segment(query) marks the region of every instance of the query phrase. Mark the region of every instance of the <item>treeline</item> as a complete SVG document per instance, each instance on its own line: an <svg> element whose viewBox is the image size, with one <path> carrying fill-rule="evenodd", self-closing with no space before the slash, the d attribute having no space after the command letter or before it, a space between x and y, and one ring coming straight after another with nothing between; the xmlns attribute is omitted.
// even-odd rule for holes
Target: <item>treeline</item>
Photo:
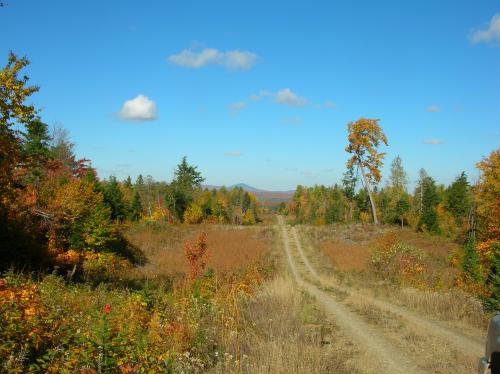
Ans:
<svg viewBox="0 0 500 374"><path fill-rule="evenodd" d="M111 177L107 180L100 180L88 159L77 159L66 129L57 128L51 133L34 106L26 103L30 96L38 91L38 87L28 85L28 76L21 77L21 72L29 63L26 58L19 58L11 52L6 66L0 72L0 262L2 266L32 263L42 267L46 263L61 263L72 257L81 257L85 253L115 253L139 262L139 254L120 236L119 223L129 220L165 220L171 222L199 223L204 221L223 223L252 224L258 221L258 203L254 196L240 189L212 191L202 190L201 183L204 179L196 167L189 165L185 157L176 169L173 183L156 182L150 177L139 176L134 184L129 177L124 182Z"/></svg>
<svg viewBox="0 0 500 374"><path fill-rule="evenodd" d="M380 188L375 187L372 192L377 212L381 223L412 227L416 230L455 237L468 227L470 216L472 212L474 198L473 191L466 174L462 172L449 186L438 184L427 173L424 169L420 169L420 177L415 189L410 192L407 187L407 176L399 156L393 160L391 167L391 174L387 183L384 187ZM320 186L308 187L298 186L292 200L286 208L298 223L327 224L338 222L372 222L372 210L369 197L366 188L356 188L360 178L352 170L345 173L341 184L336 184L332 187Z"/></svg>
<svg viewBox="0 0 500 374"><path fill-rule="evenodd" d="M145 178L140 174L134 183L129 176L124 181L120 182L113 176L101 183L105 200L110 206L113 215L116 219L137 221L141 220L150 221L166 221L172 223L183 223L196 224L200 223L241 224L245 225L254 224L260 221L259 216L260 206L255 196L239 187L228 189L224 187L217 189L211 189L203 188L201 184L204 180L196 166L190 165L185 156L175 169L173 182L169 183L155 181L150 175Z"/></svg>

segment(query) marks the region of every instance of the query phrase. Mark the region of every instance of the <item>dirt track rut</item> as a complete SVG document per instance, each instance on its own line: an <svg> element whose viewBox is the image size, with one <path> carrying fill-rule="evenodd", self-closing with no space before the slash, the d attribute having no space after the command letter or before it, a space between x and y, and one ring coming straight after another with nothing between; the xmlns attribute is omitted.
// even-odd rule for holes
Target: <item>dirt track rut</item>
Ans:
<svg viewBox="0 0 500 374"><path fill-rule="evenodd" d="M330 294L322 290L316 285L304 279L301 275L292 253L289 230L280 215L278 221L283 238L284 249L289 267L298 285L307 292L315 297L318 303L322 305L333 317L337 324L369 358L369 366L372 366L373 372L388 373L424 373L412 359L410 355L393 346L389 341L382 336L371 326L362 320L359 316L352 312L344 305L335 300ZM300 251L300 241L296 232L292 231L292 235L294 239L294 245L297 251ZM304 263L310 272L316 273L305 257Z"/></svg>
<svg viewBox="0 0 500 374"><path fill-rule="evenodd" d="M435 320L425 319L414 312L397 305L392 304L388 302L365 295L362 295L364 299L380 309L391 312L400 316L423 329L433 335L438 336L444 339L450 344L463 353L479 357L481 356L484 350L484 345L479 338L473 338L464 335L452 330L440 322ZM308 270L310 276L322 286L328 286L349 294L353 291L345 287L324 282L323 280L312 266L303 249L296 228L292 226L291 231L295 242L295 246L305 266Z"/></svg>

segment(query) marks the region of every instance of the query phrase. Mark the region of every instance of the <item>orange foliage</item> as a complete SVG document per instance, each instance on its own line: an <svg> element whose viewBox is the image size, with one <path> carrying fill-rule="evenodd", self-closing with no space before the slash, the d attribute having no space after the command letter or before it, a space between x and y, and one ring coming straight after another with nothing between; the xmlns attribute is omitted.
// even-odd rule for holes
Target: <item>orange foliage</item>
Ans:
<svg viewBox="0 0 500 374"><path fill-rule="evenodd" d="M201 232L198 236L195 244L185 243L184 248L184 253L187 260L189 264L189 276L191 280L198 278L202 274L205 269L207 261L206 255L208 256L207 252L208 250L207 240L207 236L205 232Z"/></svg>

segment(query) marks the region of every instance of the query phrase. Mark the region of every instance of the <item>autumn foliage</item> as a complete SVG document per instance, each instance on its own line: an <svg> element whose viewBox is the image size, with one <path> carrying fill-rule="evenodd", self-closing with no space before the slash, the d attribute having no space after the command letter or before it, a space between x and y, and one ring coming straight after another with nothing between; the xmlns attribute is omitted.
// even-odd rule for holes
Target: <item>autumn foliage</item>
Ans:
<svg viewBox="0 0 500 374"><path fill-rule="evenodd" d="M202 274L205 269L207 263L208 253L207 236L205 232L201 232L198 236L195 243L185 243L184 248L184 253L189 265L189 277L192 281L197 278Z"/></svg>

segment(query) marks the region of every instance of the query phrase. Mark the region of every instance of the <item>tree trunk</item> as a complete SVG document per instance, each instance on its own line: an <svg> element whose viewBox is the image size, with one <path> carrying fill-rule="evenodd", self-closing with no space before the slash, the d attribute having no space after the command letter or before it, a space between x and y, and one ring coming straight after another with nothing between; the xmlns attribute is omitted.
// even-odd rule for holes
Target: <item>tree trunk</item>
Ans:
<svg viewBox="0 0 500 374"><path fill-rule="evenodd" d="M378 224L379 223L377 218L375 205L372 194L370 190L368 182L365 175L363 167L360 164L361 174L362 174L366 190L367 190L369 197L372 209L374 224Z"/></svg>
<svg viewBox="0 0 500 374"><path fill-rule="evenodd" d="M404 219L402 215L401 217L401 226L402 230L404 226Z"/></svg>

